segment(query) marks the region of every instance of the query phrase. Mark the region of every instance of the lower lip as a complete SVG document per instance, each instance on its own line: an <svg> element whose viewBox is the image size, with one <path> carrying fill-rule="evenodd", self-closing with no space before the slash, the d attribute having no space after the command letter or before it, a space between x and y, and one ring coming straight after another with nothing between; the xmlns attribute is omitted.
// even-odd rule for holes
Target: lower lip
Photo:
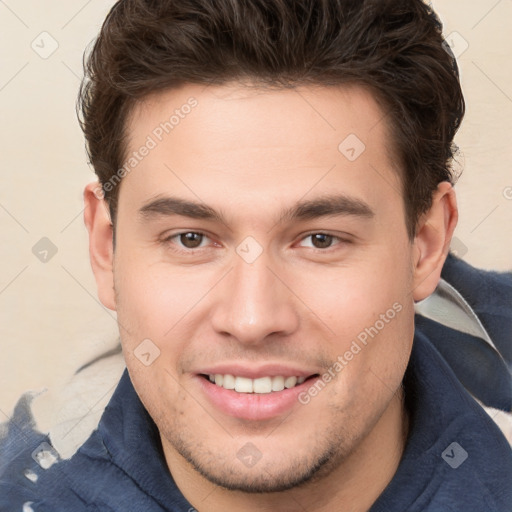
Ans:
<svg viewBox="0 0 512 512"><path fill-rule="evenodd" d="M295 406L300 405L298 398L299 394L308 388L315 382L316 378L310 378L303 383L292 388L276 392L262 394L252 393L240 393L233 390L228 390L211 382L203 377L197 376L201 389L213 405L223 413L230 416L246 420L259 421L271 419L284 414L289 411Z"/></svg>

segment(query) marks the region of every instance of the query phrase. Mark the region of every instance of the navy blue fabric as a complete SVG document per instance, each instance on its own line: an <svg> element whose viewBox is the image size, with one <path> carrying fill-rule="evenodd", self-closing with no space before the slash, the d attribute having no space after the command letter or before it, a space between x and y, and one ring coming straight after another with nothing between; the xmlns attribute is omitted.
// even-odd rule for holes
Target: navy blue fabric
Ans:
<svg viewBox="0 0 512 512"><path fill-rule="evenodd" d="M498 350L512 371L512 272L495 272L474 268L464 261L450 254L444 264L441 276L450 284L457 289L475 312L492 339Z"/></svg>
<svg viewBox="0 0 512 512"><path fill-rule="evenodd" d="M98 428L71 459L60 461L45 470L40 467L31 455L43 441L50 442L48 438L25 438L24 443L16 443L19 449L21 444L24 449L5 465L0 476L0 512L22 511L23 504L29 503L34 512L84 512L94 511L139 512L187 511L194 510L177 489L165 463L156 426L141 403L132 385L126 370L100 421ZM0 447L3 461L5 453L12 456L16 451L11 448L12 442L8 437ZM37 482L33 482L25 477L26 470L32 470L38 477Z"/></svg>
<svg viewBox="0 0 512 512"><path fill-rule="evenodd" d="M484 404L508 412L512 410L512 272L501 273L477 269L449 254L442 271L442 277L458 291L477 315L499 352L497 352L484 340L446 327L432 320L417 315L415 320L416 328L425 333L454 371L458 378L469 391Z"/></svg>
<svg viewBox="0 0 512 512"><path fill-rule="evenodd" d="M470 393L486 405L508 412L512 410L512 376L505 362L488 343L481 339L441 325L434 321L417 315L415 321L417 329L426 334L454 371L460 381Z"/></svg>
<svg viewBox="0 0 512 512"><path fill-rule="evenodd" d="M413 353L404 380L405 396L410 419L410 435L400 464L394 478L369 512L399 511L418 512L480 511L510 512L512 503L512 454L509 444L490 418L461 385L454 373L435 348L421 332L416 331ZM467 459L455 470L442 455L453 442L462 448L455 448L455 456L467 452Z"/></svg>

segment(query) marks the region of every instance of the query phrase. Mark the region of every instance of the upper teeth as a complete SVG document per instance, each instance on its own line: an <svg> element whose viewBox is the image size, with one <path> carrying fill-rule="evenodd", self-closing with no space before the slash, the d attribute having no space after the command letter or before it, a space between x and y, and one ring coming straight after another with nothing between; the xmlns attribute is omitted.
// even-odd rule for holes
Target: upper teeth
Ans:
<svg viewBox="0 0 512 512"><path fill-rule="evenodd" d="M252 379L238 376L234 376L230 374L209 374L209 380L217 385L229 390L233 390L244 393L269 393L273 391L281 391L286 388L291 388L305 381L305 377L297 377L293 376L289 377L280 376L270 377L271 376Z"/></svg>

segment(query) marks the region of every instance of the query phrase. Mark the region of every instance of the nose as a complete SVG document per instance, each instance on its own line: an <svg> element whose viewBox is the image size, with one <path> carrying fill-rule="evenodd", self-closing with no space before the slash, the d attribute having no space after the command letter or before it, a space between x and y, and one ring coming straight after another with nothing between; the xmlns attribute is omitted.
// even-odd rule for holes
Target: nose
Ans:
<svg viewBox="0 0 512 512"><path fill-rule="evenodd" d="M236 255L234 267L222 282L222 286L216 290L217 295L214 310L212 314L212 324L216 332L236 338L238 342L248 345L254 345L264 341L269 335L288 335L292 333L298 328L299 320L298 312L292 291L288 288L283 278L276 269L270 268L269 260L264 252L254 263L248 263Z"/></svg>

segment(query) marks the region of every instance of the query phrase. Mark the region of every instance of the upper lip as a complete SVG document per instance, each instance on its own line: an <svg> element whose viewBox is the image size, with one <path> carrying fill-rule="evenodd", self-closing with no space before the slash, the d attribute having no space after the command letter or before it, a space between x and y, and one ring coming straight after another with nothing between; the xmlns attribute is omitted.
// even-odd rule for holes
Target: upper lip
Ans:
<svg viewBox="0 0 512 512"><path fill-rule="evenodd" d="M278 376L289 377L293 376L298 377L308 377L319 373L318 371L279 364L267 364L259 366L254 365L249 366L238 363L225 364L208 367L203 368L196 372L197 374L212 375L218 374L227 375L225 374L253 379L264 377L273 377Z"/></svg>

